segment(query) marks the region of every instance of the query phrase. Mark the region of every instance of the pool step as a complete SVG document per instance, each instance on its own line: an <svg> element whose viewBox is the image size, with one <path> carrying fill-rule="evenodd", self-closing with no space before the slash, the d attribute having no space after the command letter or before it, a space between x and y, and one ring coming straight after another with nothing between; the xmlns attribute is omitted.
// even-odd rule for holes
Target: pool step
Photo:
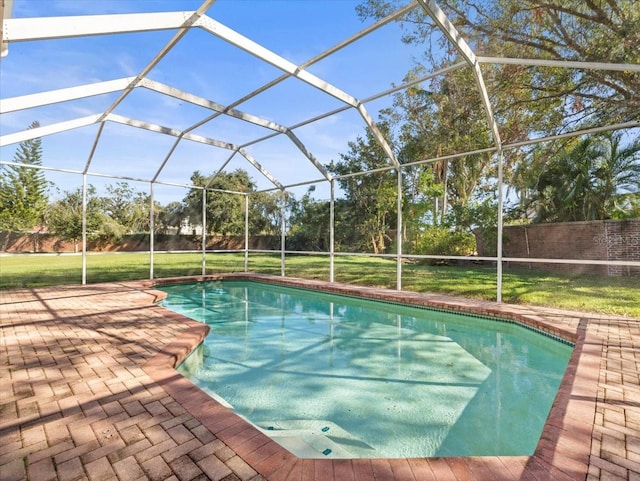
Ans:
<svg viewBox="0 0 640 481"><path fill-rule="evenodd" d="M274 440L297 456L303 458L361 458L376 457L375 449L362 441L354 435L333 422L320 420L284 420L267 423L260 423L259 429Z"/></svg>

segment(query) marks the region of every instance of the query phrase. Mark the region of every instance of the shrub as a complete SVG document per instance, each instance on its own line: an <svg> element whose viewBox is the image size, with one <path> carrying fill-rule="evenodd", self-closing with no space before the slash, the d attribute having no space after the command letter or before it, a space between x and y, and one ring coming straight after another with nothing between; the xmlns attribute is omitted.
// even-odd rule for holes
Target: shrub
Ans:
<svg viewBox="0 0 640 481"><path fill-rule="evenodd" d="M476 246L475 238L472 234L462 231L453 231L446 227L435 226L431 226L421 233L416 244L416 254L425 255L448 255L464 256L471 255L475 252ZM435 260L428 260L427 263L434 263Z"/></svg>

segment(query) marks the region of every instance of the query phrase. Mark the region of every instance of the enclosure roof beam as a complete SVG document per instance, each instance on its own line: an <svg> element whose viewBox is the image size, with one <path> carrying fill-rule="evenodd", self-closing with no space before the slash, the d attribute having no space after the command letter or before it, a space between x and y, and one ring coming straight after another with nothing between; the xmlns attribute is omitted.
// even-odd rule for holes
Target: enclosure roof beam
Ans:
<svg viewBox="0 0 640 481"><path fill-rule="evenodd" d="M394 165L399 165L395 155L361 102L354 97L287 60L244 36L206 16L200 19L195 25L260 59L296 78L349 105L356 108Z"/></svg>
<svg viewBox="0 0 640 481"><path fill-rule="evenodd" d="M626 129L640 128L640 120L633 120L633 121L585 129L548 136L522 141L512 143L503 145L503 149L512 149L545 142L578 136L593 134L610 131Z"/></svg>
<svg viewBox="0 0 640 481"><path fill-rule="evenodd" d="M123 78L38 93L0 100L0 114L48 105L120 91L128 87L137 77L127 77ZM243 112L233 109L228 109L224 106L215 102L144 77L135 87L143 87L156 92L233 117L280 133L286 133L287 128L274 122Z"/></svg>
<svg viewBox="0 0 640 481"><path fill-rule="evenodd" d="M290 77L295 75L295 71L289 71L285 70L285 74L266 84L218 111L214 114L207 117L186 129L186 131L190 131L201 126L210 121L223 114L232 116L270 128L275 131L286 133L286 128L280 130L282 126L273 123L270 125L262 125L254 120L257 119L247 114L237 115L241 113L233 108L256 96ZM331 54L344 48L364 36L398 18L418 6L414 3L406 6L400 9L361 31L300 65L297 69L303 69L325 58ZM391 153L391 150L382 137L375 135L385 150ZM172 154L176 146L174 146L168 154L156 176L158 176ZM245 145L254 144L273 137L273 134L259 139L257 139ZM373 125L366 111L363 117L369 126ZM305 147L303 153L318 167L312 158L307 155L308 151ZM144 83L151 88L152 83L149 79L145 79ZM320 171L325 178L327 178L327 173L323 167ZM347 102L345 109L353 107L352 102ZM209 17L204 17L201 22L207 22ZM395 156L391 155L391 159L396 165ZM253 43L249 40L245 39L248 45ZM245 48L244 50L256 55ZM372 129L376 130L375 124ZM298 143L294 142L299 149ZM288 61L282 59L283 63Z"/></svg>
<svg viewBox="0 0 640 481"><path fill-rule="evenodd" d="M312 65L347 46L377 29L396 19L416 7L418 4L410 4L389 15L372 25L355 34L343 41L301 64L299 68L305 68ZM231 109L255 97L265 91L277 85L293 75L289 73L285 73L279 77L258 88L230 104L226 109ZM346 110L352 106L348 104L335 112ZM215 115L207 119L204 119L199 125L207 122L216 116ZM254 140L246 145L257 143L259 140Z"/></svg>
<svg viewBox="0 0 640 481"><path fill-rule="evenodd" d="M140 85L167 95L216 111L216 113L205 118L184 130L165 157L161 165L154 176L154 180L158 178L164 168L177 147L182 138L188 138L192 135L189 132L217 117L221 115L226 115L275 131L276 135L282 133L288 134L288 129L274 122L228 107L222 105L212 101L196 96L148 79L144 79ZM294 142L294 143L312 162L326 177L327 175L323 168L308 151L300 141ZM211 178L212 181L218 174ZM235 150L239 147L234 146Z"/></svg>
<svg viewBox="0 0 640 481"><path fill-rule="evenodd" d="M6 161L0 160L0 165L3 165L15 167L22 167L30 169L34 169L46 171L75 174L82 174L83 172L79 170L59 168L47 166L32 164L27 164L19 162L11 161Z"/></svg>
<svg viewBox="0 0 640 481"><path fill-rule="evenodd" d="M87 173L89 169L94 155L97 148L104 129L105 123L106 122L102 121L97 132L95 137L87 160L84 167L83 174Z"/></svg>
<svg viewBox="0 0 640 481"><path fill-rule="evenodd" d="M245 112L229 108L223 105L208 99L181 90L147 78L141 81L139 86L146 88L201 107L226 115L281 133L285 133L287 129L283 126L276 123ZM186 130L192 130L194 127Z"/></svg>
<svg viewBox="0 0 640 481"><path fill-rule="evenodd" d="M365 107L363 103L358 103L357 109L360 114L365 121L371 131L379 144L383 149L388 157L391 161L394 166L399 166L399 163L392 149L377 126L375 122L371 116L370 116Z"/></svg>
<svg viewBox="0 0 640 481"><path fill-rule="evenodd" d="M357 107L358 103L357 99L336 87L314 75L266 48L233 30L205 15L197 21L194 25L225 41L238 48L289 74L335 98L353 107Z"/></svg>
<svg viewBox="0 0 640 481"><path fill-rule="evenodd" d="M280 190L284 190L283 185L273 176L258 162L247 152L243 149L239 149L238 152L265 177L275 186Z"/></svg>
<svg viewBox="0 0 640 481"><path fill-rule="evenodd" d="M451 72L468 65L465 61L460 61L433 72L428 73L413 80L408 81L381 92L375 94L362 100L365 104L378 99L400 91L408 89L408 88L444 74Z"/></svg>
<svg viewBox="0 0 640 481"><path fill-rule="evenodd" d="M376 94L362 100L363 104L376 100L380 98L405 89L435 77L457 69L467 65L467 63L463 61L446 67L435 72L430 73L413 80L394 87L385 91ZM307 125L343 112L350 109L350 107L345 105L333 110L302 121L289 127L290 131ZM244 146L250 145L269 138L273 137L273 133L268 136L249 142Z"/></svg>
<svg viewBox="0 0 640 481"><path fill-rule="evenodd" d="M640 72L640 64L626 64L612 63L556 60L521 58L493 57L483 57L479 56L476 60L480 63L497 64L505 64L527 66L555 67L591 70L619 71L628 72Z"/></svg>
<svg viewBox="0 0 640 481"><path fill-rule="evenodd" d="M187 13L188 16L179 27L179 29L167 43L131 82L122 93L118 99L104 112L105 116L111 113L129 94L141 80L145 78L148 74L169 52L186 34L194 23L202 17L206 11L216 0L205 0L201 6L196 11Z"/></svg>
<svg viewBox="0 0 640 481"><path fill-rule="evenodd" d="M193 12L182 12L182 22L174 27L180 28L167 43L144 68L125 88L118 97L105 111L99 120L101 121L114 111L117 106L130 94L140 81L144 79L148 74L186 34L197 19L198 20L216 0L205 0L197 10ZM144 25L148 22L152 22L152 27L160 27L161 22L159 18L154 25L152 21L155 17L155 14L146 14L136 14L135 19L138 20L140 25ZM87 160L85 170L88 170L91 164L95 148L99 139L98 135L92 152ZM129 19L124 26L125 27L131 23ZM133 18L130 14L125 17ZM163 28L149 28L156 30ZM178 21L177 16L173 21Z"/></svg>
<svg viewBox="0 0 640 481"><path fill-rule="evenodd" d="M467 43L437 4L432 0L417 0L423 9L433 20L439 28L473 69L476 82L488 120L495 144L499 153L501 150L501 140L497 124L494 117L492 107L477 57Z"/></svg>
<svg viewBox="0 0 640 481"><path fill-rule="evenodd" d="M417 6L417 4L410 4L400 9L348 38L314 57L300 64L299 68L303 69L308 67L351 44L361 38L403 15ZM267 90L273 87L292 76L290 73L286 73L271 81L230 104L230 108L241 104Z"/></svg>
<svg viewBox="0 0 640 481"><path fill-rule="evenodd" d="M0 165L19 167L23 167L33 169L47 171L80 175L85 174L89 176L112 179L127 180L146 183L151 181L147 179L122 176L111 174L92 172L85 172L80 170L59 168L47 166L20 163L11 161L6 161L0 160ZM190 188L203 190L204 187L181 183L161 181L155 181L154 184L161 185L185 188ZM246 192L224 191L230 193L243 194L247 194ZM208 189L214 191L222 191L218 189Z"/></svg>
<svg viewBox="0 0 640 481"><path fill-rule="evenodd" d="M231 143L226 142L198 135L183 132L179 130L130 118L115 114L109 114L105 120L114 122L168 135L218 147L229 150L237 150L239 147Z"/></svg>
<svg viewBox="0 0 640 481"><path fill-rule="evenodd" d="M25 168L63 173L67 173L79 175L86 174L95 177L109 178L110 179L127 180L139 182L149 182L146 179L109 174L93 173L87 173L79 170L58 168L44 166L31 164L27 164L16 162L8 162L0 160L0 165L4 165ZM188 187L187 185L182 187Z"/></svg>
<svg viewBox="0 0 640 481"><path fill-rule="evenodd" d="M245 197L248 193L246 192L229 190L223 189L211 188L207 188L205 189L209 192L214 192L239 195L245 195Z"/></svg>
<svg viewBox="0 0 640 481"><path fill-rule="evenodd" d="M290 76L294 76L353 107L357 108L393 162L397 163L391 150L362 105L353 97L318 78L213 20L203 15L215 0L206 0L196 12L173 12L134 14L8 19L3 24L3 43L119 33L127 33L174 29L180 29L138 76L8 99L2 103L2 112L7 112L117 91L123 91L120 96L97 120L101 122L106 119L135 87L142 86L240 119L279 132L286 133L287 129L273 122L235 110L147 79L146 75L168 52L192 26L198 26L275 66L287 72L278 82ZM399 10L305 63L305 67L316 62L397 18L414 8L415 3ZM87 161L85 172L89 168L101 134L97 135L92 152ZM183 133L163 163L163 167L182 138L195 138ZM301 150L316 167L320 166L303 146ZM166 133L168 129L163 127L155 130ZM136 126L144 128L144 123L138 122ZM300 140L293 143L300 149ZM113 117L109 120L119 121L120 117ZM320 169L323 175L327 177L326 171ZM205 137L194 136L200 141Z"/></svg>
<svg viewBox="0 0 640 481"><path fill-rule="evenodd" d="M99 121L101 114L96 114L80 118L39 127L25 130L5 135L0 136L0 147L34 139L37 138L62 132L94 124Z"/></svg>
<svg viewBox="0 0 640 481"><path fill-rule="evenodd" d="M211 115L204 120L198 122L188 127L183 131L180 134L175 142L171 148L168 152L160 166L155 174L154 179L156 179L161 173L178 146L182 139L187 135L193 130L207 122L207 121L216 117L222 115L222 112L216 112L215 114ZM236 148L237 151L237 145Z"/></svg>
<svg viewBox="0 0 640 481"><path fill-rule="evenodd" d="M321 178L290 184L288 184L283 187L285 190L297 187L310 185L320 183L325 181L325 179ZM276 191L281 191L282 189L273 187L269 188L249 193L249 194L260 193L266 193Z"/></svg>
<svg viewBox="0 0 640 481"><path fill-rule="evenodd" d="M181 134L175 141L171 148L169 150L162 162L160 166L157 170L151 181L152 182L156 182L161 173L166 165L168 161L179 144L182 138Z"/></svg>
<svg viewBox="0 0 640 481"><path fill-rule="evenodd" d="M9 43L14 42L44 40L123 33L132 33L162 30L177 29L184 25L194 12L188 11L172 12L96 15L94 15L5 19L5 28L3 41Z"/></svg>
<svg viewBox="0 0 640 481"><path fill-rule="evenodd" d="M315 157L309 152L305 146L300 140L292 131L288 130L286 134L287 136L294 144L309 160L322 174L326 180L330 181L331 177L323 165L319 163Z"/></svg>
<svg viewBox="0 0 640 481"><path fill-rule="evenodd" d="M220 174L226 167L233 158L238 152L239 149L232 153L218 170L214 175L212 175L207 183L204 187L206 190L213 180L217 178Z"/></svg>
<svg viewBox="0 0 640 481"><path fill-rule="evenodd" d="M508 150L552 141L562 139L610 131L627 129L640 128L640 120L633 121L574 131L556 135L548 136L502 145L502 150ZM438 162L444 160L453 160L474 155L491 154L497 151L497 147L493 146L480 149L464 152L429 158L401 165L402 168L411 167ZM386 172L395 168L391 166L387 166L369 170L334 176L334 179L341 179L359 176L368 174Z"/></svg>
<svg viewBox="0 0 640 481"><path fill-rule="evenodd" d="M110 121L143 129L154 132L173 136L229 150L239 150L238 146L230 143L198 135L182 132L178 130L114 114L109 114L106 119L101 121L102 113L93 115L67 121L25 130L5 135L0 136L0 146L5 146L37 138L78 128L97 123L103 124L104 121ZM92 149L91 156L92 156L97 146L97 142L100 136L102 127L97 136ZM85 172L88 172L89 164L85 168Z"/></svg>
<svg viewBox="0 0 640 481"><path fill-rule="evenodd" d="M417 1L423 9L433 20L441 31L456 48L466 61L468 64L473 65L477 63L477 59L475 54L450 21L446 15L433 0L417 0Z"/></svg>
<svg viewBox="0 0 640 481"><path fill-rule="evenodd" d="M396 20L405 14L414 9L419 5L417 3L413 2L399 9L346 39L305 62L300 65L301 68L305 68L316 63L334 53L344 48L374 31L391 22Z"/></svg>
<svg viewBox="0 0 640 481"><path fill-rule="evenodd" d="M48 91L0 100L0 114L22 110L59 103L72 100L89 97L120 91L127 87L135 77L126 77L108 81L98 82L79 86Z"/></svg>

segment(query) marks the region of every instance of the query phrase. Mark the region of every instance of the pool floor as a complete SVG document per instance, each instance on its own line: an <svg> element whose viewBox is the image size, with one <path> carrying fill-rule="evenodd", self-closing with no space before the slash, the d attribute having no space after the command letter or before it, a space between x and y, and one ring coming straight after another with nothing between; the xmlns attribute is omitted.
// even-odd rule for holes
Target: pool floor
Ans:
<svg viewBox="0 0 640 481"><path fill-rule="evenodd" d="M263 283L228 281L159 287L169 295L162 306L206 324L212 329L206 339L178 368L179 372L300 458L393 458L451 456L529 455L533 454L574 346L508 322L440 311L414 308Z"/></svg>
<svg viewBox="0 0 640 481"><path fill-rule="evenodd" d="M576 339L577 346L534 456L336 460L299 460L260 434L227 409L215 403L172 368L203 339L202 326L155 305L161 296L149 281L2 291L0 309L2 365L0 399L0 470L3 480L42 479L88 480L163 479L212 479L229 481L322 480L553 480L640 479L640 394L638 368L640 361L640 320L412 294L344 286L351 290L408 301L423 300L446 307L474 309L483 314L509 313ZM295 281L313 287L314 281Z"/></svg>

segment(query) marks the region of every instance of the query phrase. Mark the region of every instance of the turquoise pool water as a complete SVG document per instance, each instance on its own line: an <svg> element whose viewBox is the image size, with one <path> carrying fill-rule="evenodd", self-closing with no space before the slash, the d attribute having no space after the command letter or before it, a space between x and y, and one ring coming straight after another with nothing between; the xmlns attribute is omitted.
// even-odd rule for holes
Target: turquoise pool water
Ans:
<svg viewBox="0 0 640 481"><path fill-rule="evenodd" d="M181 364L179 370L199 387L261 429L299 457L322 458L529 455L533 453L568 362L573 347L513 323L308 291L255 282L226 281L211 283L173 285L160 288L169 294L163 306L210 325L211 331L202 345Z"/></svg>

